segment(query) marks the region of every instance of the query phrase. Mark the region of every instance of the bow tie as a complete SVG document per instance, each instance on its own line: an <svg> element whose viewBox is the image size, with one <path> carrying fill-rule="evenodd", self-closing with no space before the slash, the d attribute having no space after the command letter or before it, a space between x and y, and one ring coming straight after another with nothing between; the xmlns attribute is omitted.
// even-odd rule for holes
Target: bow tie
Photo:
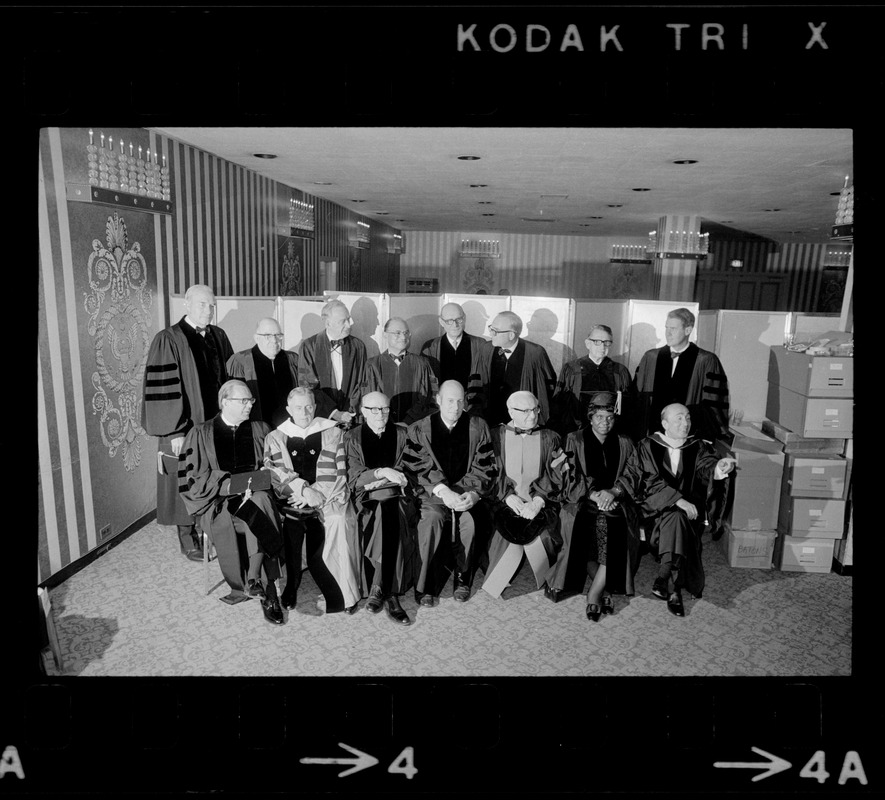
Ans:
<svg viewBox="0 0 885 800"><path fill-rule="evenodd" d="M403 355L392 355L391 357L398 367L401 363L403 359Z"/></svg>
<svg viewBox="0 0 885 800"><path fill-rule="evenodd" d="M205 335L206 330L207 332L207 327L205 326L197 326L195 329L197 333L201 335Z"/></svg>
<svg viewBox="0 0 885 800"><path fill-rule="evenodd" d="M682 355L684 351L679 352L675 352L671 350L670 353L670 358L675 359Z"/></svg>
<svg viewBox="0 0 885 800"><path fill-rule="evenodd" d="M535 428L529 429L523 429L514 427L515 433L519 435L532 434L536 430Z"/></svg>
<svg viewBox="0 0 885 800"><path fill-rule="evenodd" d="M512 352L512 350L498 347L498 352L499 356L501 356L508 357Z"/></svg>
<svg viewBox="0 0 885 800"><path fill-rule="evenodd" d="M342 349L344 339L340 339L336 340L330 340L331 349L334 350L338 349L338 350Z"/></svg>

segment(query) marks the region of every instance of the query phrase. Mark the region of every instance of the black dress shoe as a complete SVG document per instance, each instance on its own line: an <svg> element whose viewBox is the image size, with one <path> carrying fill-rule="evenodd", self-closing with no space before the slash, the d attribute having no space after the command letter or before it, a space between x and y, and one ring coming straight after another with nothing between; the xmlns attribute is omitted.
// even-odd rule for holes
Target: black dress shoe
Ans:
<svg viewBox="0 0 885 800"><path fill-rule="evenodd" d="M204 559L204 551L201 549L193 549L186 552L185 555L187 559L193 561L198 562L202 562Z"/></svg>
<svg viewBox="0 0 885 800"><path fill-rule="evenodd" d="M261 604L264 617L268 622L277 625L281 625L285 622L283 611L281 607L279 599L275 597L271 599L264 598L261 600Z"/></svg>
<svg viewBox="0 0 885 800"><path fill-rule="evenodd" d="M295 608L297 603L297 594L295 590L291 591L287 588L282 595L281 602L283 607L290 610Z"/></svg>
<svg viewBox="0 0 885 800"><path fill-rule="evenodd" d="M266 592L260 580L256 579L247 579L247 594L252 597L259 597L263 599L266 597Z"/></svg>
<svg viewBox="0 0 885 800"><path fill-rule="evenodd" d="M614 613L614 607L613 600L611 596L603 596L601 601L602 611L603 615L609 615Z"/></svg>
<svg viewBox="0 0 885 800"><path fill-rule="evenodd" d="M652 594L660 599L667 600L669 596L668 585L667 579L663 578L656 578L653 584Z"/></svg>
<svg viewBox="0 0 885 800"><path fill-rule="evenodd" d="M436 604L437 599L434 595L425 594L421 596L419 602L420 606L428 608L433 608Z"/></svg>
<svg viewBox="0 0 885 800"><path fill-rule="evenodd" d="M401 606L397 597L393 595L384 600L385 609L387 616L395 622L402 625L410 625L412 621Z"/></svg>
<svg viewBox="0 0 885 800"><path fill-rule="evenodd" d="M600 618L602 612L600 606L596 604L588 604L586 610L586 615L588 619L594 622L598 622Z"/></svg>
<svg viewBox="0 0 885 800"><path fill-rule="evenodd" d="M458 585L454 590L453 596L455 601L463 603L468 601L470 597L470 587L465 585Z"/></svg>
<svg viewBox="0 0 885 800"><path fill-rule="evenodd" d="M563 591L555 589L545 584L544 591L545 597L555 603L561 602L559 601L563 599Z"/></svg>
<svg viewBox="0 0 885 800"><path fill-rule="evenodd" d="M383 595L381 587L378 585L373 585L371 588L369 598L366 604L366 609L373 614L380 612L383 604Z"/></svg>
<svg viewBox="0 0 885 800"><path fill-rule="evenodd" d="M355 614L358 609L358 602L351 606L344 609L344 612L349 615Z"/></svg>
<svg viewBox="0 0 885 800"><path fill-rule="evenodd" d="M683 601L680 592L672 592L667 599L667 607L670 612L676 616L681 617L685 616Z"/></svg>

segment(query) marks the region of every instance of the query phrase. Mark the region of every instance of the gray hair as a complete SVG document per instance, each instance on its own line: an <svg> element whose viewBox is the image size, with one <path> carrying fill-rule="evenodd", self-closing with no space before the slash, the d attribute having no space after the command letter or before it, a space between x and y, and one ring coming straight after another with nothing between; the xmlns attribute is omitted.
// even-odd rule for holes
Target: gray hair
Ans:
<svg viewBox="0 0 885 800"><path fill-rule="evenodd" d="M499 313L497 316L507 319L510 323L514 332L518 335L521 334L523 327L523 320L513 311L506 310Z"/></svg>
<svg viewBox="0 0 885 800"><path fill-rule="evenodd" d="M346 306L341 300L333 299L326 303L321 310L321 319L326 320L331 314L332 310L338 307L343 308L345 312L349 313Z"/></svg>
<svg viewBox="0 0 885 800"><path fill-rule="evenodd" d="M231 379L226 382L220 387L218 395L218 404L220 409L223 400L227 399L232 395L232 391L235 386L241 386L251 393L246 383L241 380L235 379Z"/></svg>
<svg viewBox="0 0 885 800"><path fill-rule="evenodd" d="M296 396L309 396L312 403L315 403L315 395L313 390L308 387L302 386L296 386L287 394L287 404Z"/></svg>

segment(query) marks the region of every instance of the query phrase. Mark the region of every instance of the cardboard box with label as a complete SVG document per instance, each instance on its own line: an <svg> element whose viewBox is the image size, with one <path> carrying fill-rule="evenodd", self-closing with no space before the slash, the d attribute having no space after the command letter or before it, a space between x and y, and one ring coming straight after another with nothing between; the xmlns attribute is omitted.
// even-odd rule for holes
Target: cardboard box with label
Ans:
<svg viewBox="0 0 885 800"><path fill-rule="evenodd" d="M790 351L781 346L772 346L770 352L768 379L769 384L775 384L807 397L848 398L853 397L853 357L813 356L803 352Z"/></svg>
<svg viewBox="0 0 885 800"><path fill-rule="evenodd" d="M775 547L774 564L777 569L784 571L827 573L831 571L834 551L834 539L824 539L796 538L791 536L779 535Z"/></svg>
<svg viewBox="0 0 885 800"><path fill-rule="evenodd" d="M811 537L816 538L839 539L843 537L846 524L846 501L831 499L790 497L785 494L782 498L777 528L780 533L799 538Z"/></svg>
<svg viewBox="0 0 885 800"><path fill-rule="evenodd" d="M719 540L719 545L730 566L740 568L771 569L777 534L775 530L759 530L755 531L735 530L727 530Z"/></svg>
<svg viewBox="0 0 885 800"><path fill-rule="evenodd" d="M853 436L853 398L811 398L774 383L769 383L766 411L766 417L807 438L826 438L847 439Z"/></svg>
<svg viewBox="0 0 885 800"><path fill-rule="evenodd" d="M755 427L747 425L737 425L730 428L734 438L731 448L732 453L737 462L736 468L729 483L729 519L732 529L750 531L775 530L777 524L784 460L781 443L767 436Z"/></svg>
<svg viewBox="0 0 885 800"><path fill-rule="evenodd" d="M787 455L783 477L785 493L795 497L813 497L843 499L846 493L846 478L848 462L842 457L819 458L806 456Z"/></svg>

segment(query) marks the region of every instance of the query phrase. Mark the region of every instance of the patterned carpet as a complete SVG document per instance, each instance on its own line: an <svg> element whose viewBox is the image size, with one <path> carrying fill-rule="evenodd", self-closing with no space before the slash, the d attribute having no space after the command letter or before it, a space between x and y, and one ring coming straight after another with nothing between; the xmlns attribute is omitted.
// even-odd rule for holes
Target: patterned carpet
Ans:
<svg viewBox="0 0 885 800"><path fill-rule="evenodd" d="M298 606L281 627L265 623L257 599L230 607L217 599L228 592L224 583L205 595L203 566L179 556L175 530L151 523L51 591L51 601L65 669L57 674L95 676L825 676L851 674L852 577L730 568L718 546L705 540L707 587L702 600L686 599L686 617L676 618L650 592L655 566L651 558L644 557L637 576L638 596L615 597L616 613L594 624L585 618L585 597L572 597L554 605L537 590L527 563L499 601L480 590L481 572L469 603L459 605L451 597L451 582L436 608L419 610L411 593L402 602L415 624L398 627L382 612L374 616L361 607L355 615L323 615L317 604L319 593L308 572L303 577ZM214 561L210 566L215 581L222 577Z"/></svg>

